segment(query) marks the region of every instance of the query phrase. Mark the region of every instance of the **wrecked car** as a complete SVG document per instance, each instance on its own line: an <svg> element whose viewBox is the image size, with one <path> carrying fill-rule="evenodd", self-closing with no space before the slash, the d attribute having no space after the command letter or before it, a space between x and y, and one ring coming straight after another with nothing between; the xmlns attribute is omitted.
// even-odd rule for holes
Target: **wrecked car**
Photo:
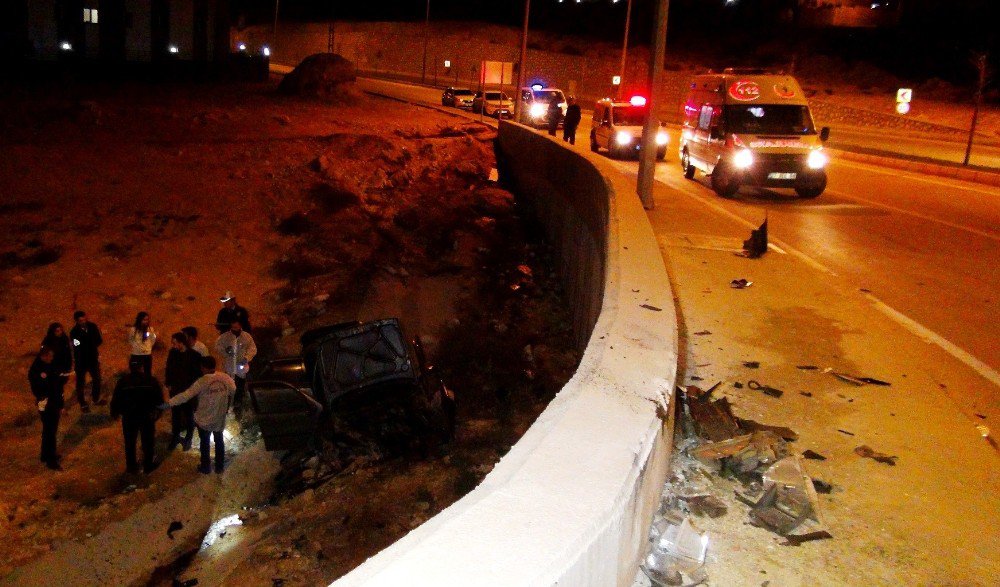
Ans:
<svg viewBox="0 0 1000 587"><path fill-rule="evenodd" d="M280 358L270 361L258 376L249 381L247 387L266 448L272 450L318 449L324 440L359 436L383 445L406 445L450 442L455 424L454 395L443 383L427 360L419 340L406 339L396 318L364 322L347 322L308 331L301 336L301 356Z"/></svg>

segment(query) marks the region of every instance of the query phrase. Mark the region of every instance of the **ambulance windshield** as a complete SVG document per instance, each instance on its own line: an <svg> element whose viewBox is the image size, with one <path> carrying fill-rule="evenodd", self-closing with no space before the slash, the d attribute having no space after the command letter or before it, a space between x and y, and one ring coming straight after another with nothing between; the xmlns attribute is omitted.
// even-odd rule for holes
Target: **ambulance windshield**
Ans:
<svg viewBox="0 0 1000 587"><path fill-rule="evenodd" d="M807 106L760 104L758 105L734 105L726 106L726 132L738 134L797 135L815 134L815 129Z"/></svg>

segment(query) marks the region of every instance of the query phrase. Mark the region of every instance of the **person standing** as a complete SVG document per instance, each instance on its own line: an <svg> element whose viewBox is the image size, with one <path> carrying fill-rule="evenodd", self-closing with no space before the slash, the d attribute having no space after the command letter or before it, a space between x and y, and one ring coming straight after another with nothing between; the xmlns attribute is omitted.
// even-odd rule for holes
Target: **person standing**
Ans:
<svg viewBox="0 0 1000 587"><path fill-rule="evenodd" d="M159 415L157 408L163 401L163 389L159 382L145 371L145 362L140 358L133 357L129 364L129 373L119 380L113 392L110 408L112 418L121 417L125 449L126 469L127 473L136 473L140 470L136 458L136 439L141 439L143 455L142 471L147 474L156 469L155 454L155 422Z"/></svg>
<svg viewBox="0 0 1000 587"><path fill-rule="evenodd" d="M91 395L93 402L97 405L104 405L108 402L101 398L101 376L99 358L99 347L103 342L100 330L97 325L89 321L86 312L81 310L74 312L73 316L75 323L69 334L72 341L76 378L76 396L83 412L88 412L89 408L84 391L87 373L91 378Z"/></svg>
<svg viewBox="0 0 1000 587"><path fill-rule="evenodd" d="M230 324L229 330L222 334L217 341L215 347L216 351L223 359L223 371L235 380L236 389L233 407L235 415L240 419L244 402L246 378L249 371L249 364L257 354L257 349L254 341L250 334L243 330L240 322L235 321Z"/></svg>
<svg viewBox="0 0 1000 587"><path fill-rule="evenodd" d="M203 357L210 354L207 346L198 339L199 333L198 329L193 326L186 326L181 329L181 332L187 336L189 347Z"/></svg>
<svg viewBox="0 0 1000 587"><path fill-rule="evenodd" d="M564 121L563 140L570 143L571 145L575 145L575 140L576 132L582 118L581 109L575 97L568 97L568 105Z"/></svg>
<svg viewBox="0 0 1000 587"><path fill-rule="evenodd" d="M58 373L59 396L63 396L65 385L72 371L73 359L73 355L69 337L66 333L61 323L55 322L50 324L47 333L42 342L41 346L52 349L54 354L53 364Z"/></svg>
<svg viewBox="0 0 1000 587"><path fill-rule="evenodd" d="M182 331L171 335L171 348L166 361L165 382L171 398L185 391L201 376L200 363L201 355L188 346L188 338ZM172 450L182 444L185 451L190 450L193 440L193 431L194 427L193 414L197 400L192 400L171 409L171 425L172 435L168 450ZM185 437L181 437L181 432L186 432Z"/></svg>
<svg viewBox="0 0 1000 587"><path fill-rule="evenodd" d="M151 326L151 319L149 313L145 312L139 312L136 316L133 326L129 328L128 341L131 351L130 362L137 360L143 363L145 372L147 375L152 373L152 351L156 341L157 336L154 330Z"/></svg>
<svg viewBox="0 0 1000 587"><path fill-rule="evenodd" d="M34 396L42 424L40 459L49 469L61 471L60 458L56 451L57 435L60 416L64 403L62 392L62 386L59 382L60 374L54 363L55 354L53 350L43 346L39 351L28 371L28 378L31 390Z"/></svg>
<svg viewBox="0 0 1000 587"><path fill-rule="evenodd" d="M232 292L228 291L219 299L223 306L218 313L215 325L219 333L223 334L229 329L232 322L239 322L243 330L247 332L252 332L249 320L249 314L247 310L238 304Z"/></svg>
<svg viewBox="0 0 1000 587"><path fill-rule="evenodd" d="M225 465L225 448L223 431L225 427L227 413L236 389L236 384L230 376L216 371L217 363L215 357L208 356L200 358L201 377L185 391L173 397L159 407L163 410L197 399L197 407L194 413L194 420L199 432L201 460L198 472L205 474L211 473L210 441L214 439L215 447L215 473L222 473Z"/></svg>
<svg viewBox="0 0 1000 587"><path fill-rule="evenodd" d="M563 117L563 113L560 105L558 93L552 97L547 110L548 134L551 136L556 136L556 132Z"/></svg>

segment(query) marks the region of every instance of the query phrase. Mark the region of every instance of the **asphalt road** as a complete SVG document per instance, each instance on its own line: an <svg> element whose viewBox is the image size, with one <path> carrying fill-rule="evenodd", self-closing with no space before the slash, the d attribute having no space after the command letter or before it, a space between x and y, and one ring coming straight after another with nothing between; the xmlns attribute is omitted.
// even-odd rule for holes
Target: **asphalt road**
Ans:
<svg viewBox="0 0 1000 587"><path fill-rule="evenodd" d="M767 214L772 242L818 269L856 287L898 322L906 322L913 332L943 348L979 374L1000 387L1000 344L995 325L1000 309L1000 243L1000 190L988 186L834 160L829 170L829 188L816 200L799 200L792 191L745 188L730 201L716 196L700 172L693 181L684 179L677 162L675 133L665 162L658 164L657 180L692 198L724 217L738 218L748 225L760 223ZM362 80L365 88L415 102L440 105L440 93L435 89L374 80ZM577 149L588 150L589 121L586 114L577 135ZM635 161L615 162L620 170L635 173Z"/></svg>
<svg viewBox="0 0 1000 587"><path fill-rule="evenodd" d="M830 147L853 151L852 147L868 150L899 154L914 157L958 163L963 162L967 144L962 140L936 138L909 134L896 134L890 131L861 129L849 127L836 127L831 131ZM975 166L994 168L1000 168L1000 148L995 139L987 144L978 136L970 155L970 163Z"/></svg>

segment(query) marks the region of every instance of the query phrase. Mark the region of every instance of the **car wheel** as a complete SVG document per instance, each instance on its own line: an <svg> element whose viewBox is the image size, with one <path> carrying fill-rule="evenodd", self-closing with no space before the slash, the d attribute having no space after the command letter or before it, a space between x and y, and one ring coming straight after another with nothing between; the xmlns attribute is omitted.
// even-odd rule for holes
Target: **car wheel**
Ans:
<svg viewBox="0 0 1000 587"><path fill-rule="evenodd" d="M724 198L731 198L736 194L739 188L739 183L737 178L735 178L725 165L720 163L716 166L711 175L712 187L715 192L720 196Z"/></svg>
<svg viewBox="0 0 1000 587"><path fill-rule="evenodd" d="M689 179L693 179L695 172L695 167L691 164L689 152L685 149L683 152L681 160L681 164L685 178Z"/></svg>
<svg viewBox="0 0 1000 587"><path fill-rule="evenodd" d="M599 152L599 146L596 140L596 136L594 131L591 131L590 136L590 147L593 152Z"/></svg>

